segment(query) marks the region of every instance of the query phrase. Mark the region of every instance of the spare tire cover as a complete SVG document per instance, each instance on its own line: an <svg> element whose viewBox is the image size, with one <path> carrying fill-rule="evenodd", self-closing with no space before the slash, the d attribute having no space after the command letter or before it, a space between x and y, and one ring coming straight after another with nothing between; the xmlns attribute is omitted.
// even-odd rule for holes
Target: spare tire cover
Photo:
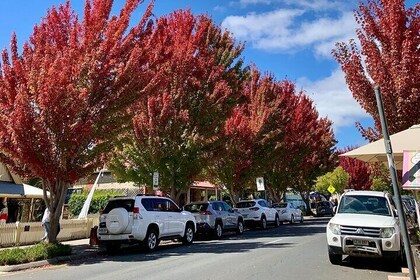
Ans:
<svg viewBox="0 0 420 280"><path fill-rule="evenodd" d="M110 211L106 217L106 226L109 233L114 234L119 234L124 232L127 227L129 222L128 213L126 209L122 208L115 208Z"/></svg>

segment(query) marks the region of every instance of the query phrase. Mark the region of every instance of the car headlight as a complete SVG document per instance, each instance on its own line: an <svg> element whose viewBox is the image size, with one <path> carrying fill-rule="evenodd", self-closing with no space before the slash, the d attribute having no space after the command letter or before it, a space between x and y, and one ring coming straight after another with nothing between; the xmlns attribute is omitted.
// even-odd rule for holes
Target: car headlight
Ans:
<svg viewBox="0 0 420 280"><path fill-rule="evenodd" d="M330 230L333 234L339 235L341 234L340 225L332 223L328 223L330 224L328 225Z"/></svg>
<svg viewBox="0 0 420 280"><path fill-rule="evenodd" d="M392 237L393 233L394 235L395 229L392 227L388 227L390 228L381 228L380 233L380 237L383 238L388 238Z"/></svg>

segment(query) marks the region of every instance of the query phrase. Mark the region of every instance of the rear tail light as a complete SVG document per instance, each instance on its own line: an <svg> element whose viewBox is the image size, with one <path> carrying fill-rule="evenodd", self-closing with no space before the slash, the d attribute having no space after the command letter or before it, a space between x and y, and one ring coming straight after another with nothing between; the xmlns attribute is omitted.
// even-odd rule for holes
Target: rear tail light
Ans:
<svg viewBox="0 0 420 280"><path fill-rule="evenodd" d="M139 207L134 207L133 212L135 214L139 214L140 212L140 211Z"/></svg>
<svg viewBox="0 0 420 280"><path fill-rule="evenodd" d="M253 211L258 211L259 209L259 207L250 207L252 208L248 208Z"/></svg>
<svg viewBox="0 0 420 280"><path fill-rule="evenodd" d="M209 211L207 210L205 211L201 211L200 214L203 215L211 215L213 214Z"/></svg>
<svg viewBox="0 0 420 280"><path fill-rule="evenodd" d="M104 210L99 210L99 215L103 215L104 214Z"/></svg>

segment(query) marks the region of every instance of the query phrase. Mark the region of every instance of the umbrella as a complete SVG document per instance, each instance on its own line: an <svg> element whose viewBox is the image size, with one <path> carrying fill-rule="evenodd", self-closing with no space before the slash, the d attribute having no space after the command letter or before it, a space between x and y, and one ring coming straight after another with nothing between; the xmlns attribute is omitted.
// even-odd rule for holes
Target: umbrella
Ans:
<svg viewBox="0 0 420 280"><path fill-rule="evenodd" d="M401 170L403 165L403 150L420 151L420 124L414 125L408 129L402 131L394 134L390 136L396 168ZM360 160L367 162L387 162L387 156L386 154L384 141L385 140L381 139L374 142L365 145L348 152L339 156L345 156Z"/></svg>
<svg viewBox="0 0 420 280"><path fill-rule="evenodd" d="M15 184L11 182L0 181L0 196L2 196L12 198L19 198L23 197L30 198L43 198L43 190L26 184Z"/></svg>

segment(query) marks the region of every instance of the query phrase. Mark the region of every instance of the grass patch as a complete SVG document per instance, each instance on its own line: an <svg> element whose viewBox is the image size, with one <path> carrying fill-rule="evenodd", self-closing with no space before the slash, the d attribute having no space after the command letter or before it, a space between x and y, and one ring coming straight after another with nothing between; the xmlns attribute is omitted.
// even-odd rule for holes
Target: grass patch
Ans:
<svg viewBox="0 0 420 280"><path fill-rule="evenodd" d="M1 250L0 253L0 265L12 265L25 263L43 260L60 256L65 256L70 255L72 251L70 245L58 244L39 243L33 246L28 247L24 248L16 248Z"/></svg>

